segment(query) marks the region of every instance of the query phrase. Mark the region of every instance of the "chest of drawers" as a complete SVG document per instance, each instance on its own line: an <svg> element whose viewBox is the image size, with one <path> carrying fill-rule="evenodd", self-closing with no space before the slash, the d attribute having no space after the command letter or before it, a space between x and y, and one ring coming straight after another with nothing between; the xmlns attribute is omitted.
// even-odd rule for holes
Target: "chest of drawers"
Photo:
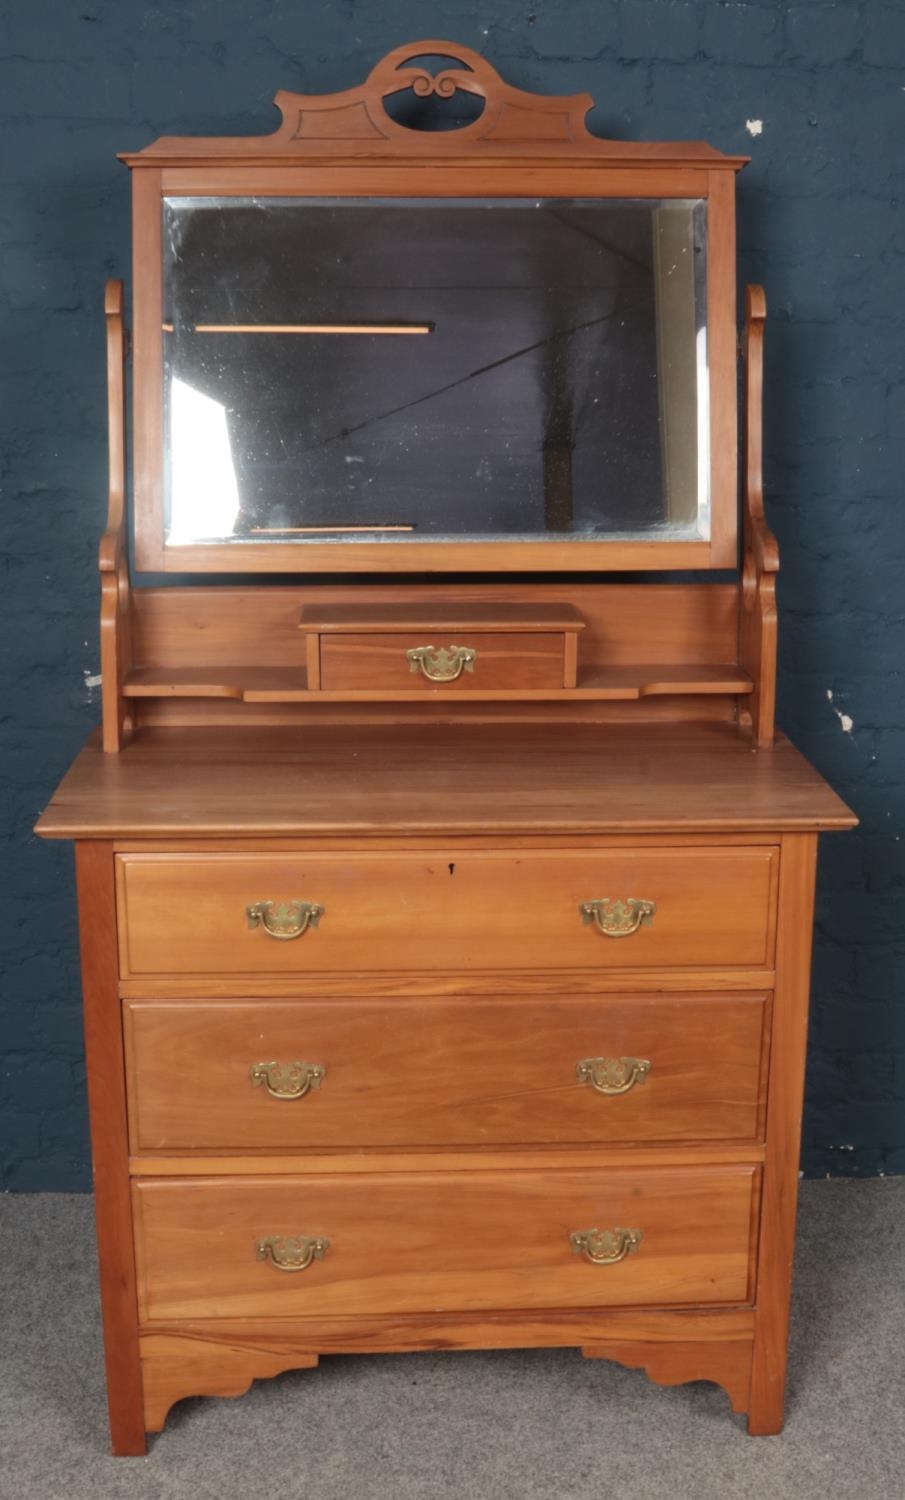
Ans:
<svg viewBox="0 0 905 1500"><path fill-rule="evenodd" d="M740 741L720 740L719 779L676 798L677 732L646 734L647 763L627 818L612 791L625 739L594 753L578 730L570 744L498 730L489 763L486 730L445 734L433 768L440 783L454 766L463 786L441 829L430 797L397 812L402 766L387 767L381 735L316 734L271 760L269 812L234 805L229 839L216 827L238 767L210 754L201 805L190 750L211 731L139 741L115 760L87 750L43 819L41 832L77 837L89 1070L112 1428L118 1451L138 1451L181 1396L239 1394L252 1380L335 1353L556 1345L642 1367L664 1384L704 1378L720 1383L753 1432L777 1431L781 1418L806 1022L816 827L845 826L850 816L787 745L758 762ZM515 778L529 806L545 812L508 813L504 794ZM393 743L411 765L416 747L397 731ZM366 806L374 824L367 836L354 826ZM357 789L342 779L357 760Z"/></svg>

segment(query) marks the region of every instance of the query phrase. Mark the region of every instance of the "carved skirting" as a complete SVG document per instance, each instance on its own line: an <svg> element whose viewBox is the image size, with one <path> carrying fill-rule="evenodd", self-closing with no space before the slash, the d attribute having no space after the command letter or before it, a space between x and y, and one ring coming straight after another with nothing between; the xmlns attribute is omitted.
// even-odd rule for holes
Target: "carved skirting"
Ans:
<svg viewBox="0 0 905 1500"><path fill-rule="evenodd" d="M193 1334L149 1333L140 1337L145 1429L149 1432L161 1432L171 1406L189 1396L237 1397L246 1393L255 1379L271 1378L290 1369L317 1367L318 1355L286 1347L270 1348L265 1343L233 1342L227 1336L202 1338Z"/></svg>
<svg viewBox="0 0 905 1500"><path fill-rule="evenodd" d="M607 1359L633 1369L642 1369L654 1383L664 1386L673 1386L696 1381L708 1381L721 1386L728 1394L732 1410L741 1414L748 1410L752 1353L752 1341L683 1342L642 1342L610 1343L582 1348L583 1357L591 1359Z"/></svg>
<svg viewBox="0 0 905 1500"><path fill-rule="evenodd" d="M752 1312L744 1310L705 1314L680 1311L673 1313L594 1313L520 1314L451 1317L420 1315L354 1320L336 1318L287 1323L272 1331L242 1334L221 1325L188 1325L182 1330L145 1331L140 1338L145 1430L161 1432L172 1405L189 1396L239 1397L247 1392L254 1380L272 1378L289 1370L316 1367L320 1356L310 1350L314 1342L321 1352L352 1353L436 1349L579 1346L585 1359L605 1359L645 1372L655 1384L672 1386L700 1380L712 1382L726 1390L733 1412L748 1411L752 1354ZM594 1332L636 1332L637 1338L615 1337L588 1344L580 1341Z"/></svg>

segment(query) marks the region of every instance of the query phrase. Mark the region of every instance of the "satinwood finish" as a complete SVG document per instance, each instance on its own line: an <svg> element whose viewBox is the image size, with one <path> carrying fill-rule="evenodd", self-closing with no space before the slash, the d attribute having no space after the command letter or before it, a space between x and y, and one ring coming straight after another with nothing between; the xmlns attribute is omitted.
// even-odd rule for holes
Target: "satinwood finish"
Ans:
<svg viewBox="0 0 905 1500"><path fill-rule="evenodd" d="M743 1305L751 1299L751 1242L760 1169L749 1166L596 1170L592 1161L582 1170L360 1175L341 1178L292 1176L278 1179L138 1179L134 1186L140 1317L143 1324L206 1319L304 1317L307 1313L353 1315L575 1308L644 1305ZM615 1264L592 1264L569 1243L573 1231L622 1227L641 1230L640 1245ZM256 1257L261 1238L286 1239L303 1235L329 1240L325 1255L294 1274Z"/></svg>
<svg viewBox="0 0 905 1500"><path fill-rule="evenodd" d="M129 1001L124 1014L132 1153L369 1147L476 1146L580 1143L627 1142L758 1139L762 1130L769 1004L764 993L576 998L565 993L540 1001L521 996L480 999L335 999L328 1001ZM297 1097L278 1097L252 1078L252 1068L271 1059L284 1066L306 1060L325 1069L324 1079ZM577 1073L583 1059L640 1059L647 1071L614 1079L626 1092L603 1093ZM602 1067L597 1082L608 1085Z"/></svg>
<svg viewBox="0 0 905 1500"><path fill-rule="evenodd" d="M711 536L702 541L541 541L536 543L467 541L322 543L303 551L306 572L420 573L437 569L481 572L733 566L736 560L736 477L734 176L748 158L724 155L702 143L630 143L597 139L583 121L593 102L589 96L543 97L508 86L479 53L435 38L400 47L381 60L360 87L329 96L304 96L282 91L274 98L283 123L273 135L256 139L161 139L143 151L122 156L143 188L134 198L135 361L142 388L135 438L136 556L141 569L188 571L286 571L286 545L266 542L195 545L176 549L164 547L162 468L163 392L161 195L366 197L703 198L708 212L707 319L709 369ZM450 98L459 90L486 101L480 119L456 131L413 131L393 120L384 107L385 98L408 90ZM419 59L446 56L459 65L431 73Z"/></svg>
<svg viewBox="0 0 905 1500"><path fill-rule="evenodd" d="M98 1254L111 1440L114 1453L143 1453L145 1444L138 1339L138 1317L130 1195L125 1079L123 1070L116 937L115 902L111 899L114 868L110 844L100 841L79 843L76 854L86 1063L92 1150L92 1168L98 1232Z"/></svg>
<svg viewBox="0 0 905 1500"><path fill-rule="evenodd" d="M803 1105L808 1013L805 1001L808 989L815 881L816 837L799 834L785 839L782 869L774 1027L769 1080L771 1127L768 1136L758 1260L758 1295L747 1426L752 1434L770 1434L782 1428L789 1319L789 1298L794 1248L798 1171L790 1170L789 1149L797 1156Z"/></svg>
<svg viewBox="0 0 905 1500"><path fill-rule="evenodd" d="M357 603L331 607L310 606L301 610L300 628L306 635L306 691L384 693L408 697L413 685L422 692L472 697L492 691L562 689L577 687L578 650L577 634L586 624L574 605L497 603L485 598L470 606L458 601L366 605ZM437 679L438 660L424 673L407 653L422 647L455 653L456 643L471 654L467 665L455 676L448 666L445 678Z"/></svg>
<svg viewBox="0 0 905 1500"><path fill-rule="evenodd" d="M577 631L584 628L584 619L575 607L566 603L524 604L511 600L495 601L484 596L470 604L457 597L446 601L424 598L419 602L366 604L362 600L342 605L307 605L300 612L299 629L307 633L338 634L379 631L407 632L475 630L485 633L522 631L528 633L542 633L554 630Z"/></svg>
<svg viewBox="0 0 905 1500"><path fill-rule="evenodd" d="M744 346L745 391L744 516L741 609L739 617L739 662L751 675L756 691L749 707L741 710L746 716L750 711L752 736L759 747L769 747L774 741L777 635L776 585L779 562L778 544L766 524L763 493L763 463L762 412L766 300L762 288L750 285L746 290L746 316Z"/></svg>
<svg viewBox="0 0 905 1500"><path fill-rule="evenodd" d="M37 826L46 837L210 838L241 839L323 835L327 837L533 835L732 833L758 834L852 827L853 815L789 742L781 739L770 755L759 755L731 724L607 726L570 725L561 733L547 725L434 726L430 724L356 725L306 728L148 730L116 757L104 755L95 739L81 752Z"/></svg>
<svg viewBox="0 0 905 1500"><path fill-rule="evenodd" d="M498 691L523 687L527 689L564 688L565 660L564 635L546 633L502 634L459 630L457 640L425 641L424 632L403 634L382 633L329 635L321 639L320 662L321 689L327 691L394 689L442 694L461 694L473 689ZM474 664L454 679L439 682L411 669L406 652L429 644L446 650L456 644L475 652Z"/></svg>
<svg viewBox="0 0 905 1500"><path fill-rule="evenodd" d="M565 673L555 680L522 673L494 689L480 686L484 676L465 674L452 686L457 704L448 706L453 718L493 717L502 702L511 702L510 715L559 721L588 712L613 717L612 703L630 702L632 723L663 716L685 722L717 717L736 723L760 681L759 666L739 664L740 585L537 583L459 584L453 598L425 584L398 583L386 601L387 586L363 581L359 584L261 588L243 587L140 589L129 595L129 640L120 694L138 728L158 722L163 712L169 725L209 722L210 699L218 699L218 723L261 723L259 705L267 704L267 722L339 721L368 703L370 717L400 716L399 705L426 699L412 674L391 677L391 685L377 685L371 676L332 690L321 680L321 645L327 635L374 629L379 618L392 633L405 620L455 636L478 628L536 633L538 624L563 632ZM431 695L434 712L444 713L441 689Z"/></svg>
<svg viewBox="0 0 905 1500"><path fill-rule="evenodd" d="M107 283L105 302L108 399L108 519L99 549L100 593L100 636L104 751L118 752L132 728L132 717L123 695L124 682L132 663L132 613L126 541L126 425L125 380L126 341L123 304L124 290L122 281L113 280Z"/></svg>
<svg viewBox="0 0 905 1500"><path fill-rule="evenodd" d="M453 860L442 846L421 854L363 852L354 858L325 855L118 855L117 872L121 973L126 977L164 973L279 974L344 970L581 969L725 965L772 966L777 850L769 846L748 848L546 851L542 848L513 853L464 851ZM614 893L656 903L656 915L642 923L631 941L609 938L581 913L582 904L612 897ZM247 908L261 902L311 902L323 910L316 924L294 941L279 941L246 919Z"/></svg>
<svg viewBox="0 0 905 1500"><path fill-rule="evenodd" d="M76 840L87 1065L112 1450L136 1455L186 1395L238 1396L252 1382L341 1353L568 1346L645 1371L663 1386L705 1378L721 1385L754 1434L781 1429L806 1035L817 833L854 826L854 816L775 728L777 545L766 524L762 476L764 291L746 290L742 557L738 552L734 173L745 163L702 144L599 141L583 126L591 98L533 96L506 84L476 52L431 40L392 51L360 86L332 96L276 95L283 123L269 138L164 139L134 154L131 427L135 559L142 570L304 574L300 581L132 587L128 563L124 286L108 284L109 512L100 550L103 726L78 757L37 825L41 836ZM163 196L705 199L711 533L708 540L334 542L292 549L275 542L164 547ZM390 116L383 101L404 90L482 99L481 117L461 130L413 132ZM476 648L475 670L442 684L412 674L407 650ZM693 568L733 570L710 581L639 582L639 572Z"/></svg>

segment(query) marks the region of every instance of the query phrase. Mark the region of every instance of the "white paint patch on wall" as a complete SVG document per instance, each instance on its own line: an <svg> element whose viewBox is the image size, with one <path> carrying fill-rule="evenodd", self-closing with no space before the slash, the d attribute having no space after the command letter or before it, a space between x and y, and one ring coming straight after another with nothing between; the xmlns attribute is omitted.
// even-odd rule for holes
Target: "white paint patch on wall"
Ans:
<svg viewBox="0 0 905 1500"><path fill-rule="evenodd" d="M747 132L753 137L760 136L763 132L763 121L760 119L747 119L745 123Z"/></svg>
<svg viewBox="0 0 905 1500"><path fill-rule="evenodd" d="M843 732L850 735L854 726L852 718L847 714L839 710L835 705L833 701L833 692L827 689L827 698L833 707L833 710L839 720Z"/></svg>

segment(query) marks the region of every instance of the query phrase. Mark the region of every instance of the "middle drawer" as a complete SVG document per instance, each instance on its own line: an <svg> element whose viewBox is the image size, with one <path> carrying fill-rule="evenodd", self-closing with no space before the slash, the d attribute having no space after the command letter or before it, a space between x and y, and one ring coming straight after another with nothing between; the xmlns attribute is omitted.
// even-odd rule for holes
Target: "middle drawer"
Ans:
<svg viewBox="0 0 905 1500"><path fill-rule="evenodd" d="M467 1146L706 1140L753 1140L760 1134L769 996L762 993L486 999L131 1001L124 1005L131 1149L135 1152L202 1150L241 1151L352 1147Z"/></svg>

